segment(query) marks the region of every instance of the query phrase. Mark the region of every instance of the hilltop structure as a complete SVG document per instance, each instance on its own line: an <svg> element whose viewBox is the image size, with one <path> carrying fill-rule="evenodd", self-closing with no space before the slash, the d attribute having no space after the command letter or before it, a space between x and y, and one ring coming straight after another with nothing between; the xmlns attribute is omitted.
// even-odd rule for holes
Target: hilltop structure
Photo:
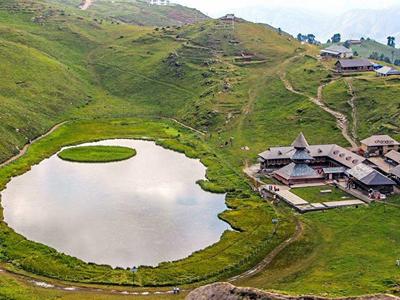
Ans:
<svg viewBox="0 0 400 300"><path fill-rule="evenodd" d="M274 177L287 185L301 184L308 183L318 182L324 178L322 174L311 168L309 165L314 159L310 154L308 149L309 145L307 141L302 133L296 139L292 144L293 148L291 158L290 156L291 163L273 172Z"/></svg>
<svg viewBox="0 0 400 300"><path fill-rule="evenodd" d="M400 150L400 143L395 140L391 137L387 135L375 135L361 141L361 150L363 154L369 157L372 156L382 156L387 154L391 151L393 150L398 151Z"/></svg>
<svg viewBox="0 0 400 300"><path fill-rule="evenodd" d="M374 71L374 66L369 60L365 59L339 59L335 65L336 67L336 71L339 73L344 73L363 72Z"/></svg>
<svg viewBox="0 0 400 300"><path fill-rule="evenodd" d="M150 5L154 5L167 6L171 5L170 0L148 0L148 2Z"/></svg>
<svg viewBox="0 0 400 300"><path fill-rule="evenodd" d="M379 165L370 160L340 146L333 144L329 145L309 145L303 134L300 134L290 147L274 147L260 154L259 157L261 172L265 174L269 174L279 181L288 186L297 185L304 185L328 181L345 179L359 189L366 193L372 190L385 194L392 193L396 184L393 180L388 177L393 167L388 168L387 172L382 171ZM369 144L369 141L375 141L371 148L366 149L366 151L377 151L377 153L383 155L389 152L389 158L395 167L400 161L400 153L397 152L399 143L383 136L374 136L362 142ZM382 140L391 142L385 142L383 145L375 143ZM390 144L394 146L390 148L393 152L388 151ZM394 177L397 173L397 169L394 175Z"/></svg>
<svg viewBox="0 0 400 300"><path fill-rule="evenodd" d="M333 45L325 49L321 50L320 55L321 53L321 57L326 58L337 58L335 59L344 58L352 58L353 56L354 55L352 50L347 48L343 46L337 45Z"/></svg>
<svg viewBox="0 0 400 300"><path fill-rule="evenodd" d="M400 71L388 66L383 66L383 67L376 70L375 71L378 77L386 77L396 75L400 75Z"/></svg>

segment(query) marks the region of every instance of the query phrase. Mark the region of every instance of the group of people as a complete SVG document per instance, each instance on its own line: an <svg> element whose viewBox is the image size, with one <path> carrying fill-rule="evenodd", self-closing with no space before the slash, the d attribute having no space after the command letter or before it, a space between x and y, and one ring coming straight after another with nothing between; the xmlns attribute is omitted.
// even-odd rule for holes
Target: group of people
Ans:
<svg viewBox="0 0 400 300"><path fill-rule="evenodd" d="M172 291L174 295L175 294L180 294L180 288L178 287L174 287Z"/></svg>

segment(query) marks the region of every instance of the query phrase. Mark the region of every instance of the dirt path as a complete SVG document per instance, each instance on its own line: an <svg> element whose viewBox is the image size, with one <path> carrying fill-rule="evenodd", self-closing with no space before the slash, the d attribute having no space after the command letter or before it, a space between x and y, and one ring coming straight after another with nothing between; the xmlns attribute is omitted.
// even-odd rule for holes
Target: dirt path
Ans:
<svg viewBox="0 0 400 300"><path fill-rule="evenodd" d="M358 140L357 130L358 124L357 109L356 102L357 96L354 90L354 88L352 84L351 79L347 79L346 82L348 86L349 90L349 92L352 97L348 102L352 109L352 126L351 133L354 139Z"/></svg>
<svg viewBox="0 0 400 300"><path fill-rule="evenodd" d="M324 103L323 98L323 88L328 85L333 83L335 80L332 81L326 84L320 85L318 89L318 94L317 98L309 96L302 92L295 90L292 85L286 77L286 73L282 73L280 77L285 86L287 90L293 93L306 97L325 111L335 117L338 126L341 130L342 134L347 141L351 144L352 148L358 148L357 141L353 138L349 132L349 128L348 124L349 124L347 117L343 114L330 108Z"/></svg>
<svg viewBox="0 0 400 300"><path fill-rule="evenodd" d="M294 235L289 238L282 243L278 246L265 257L261 262L251 269L241 274L236 276L229 279L228 282L237 282L235 281L246 279L255 275L260 272L273 262L273 260L285 249L290 245L299 239L303 233L304 229L303 225L300 220L297 220L296 229Z"/></svg>
<svg viewBox="0 0 400 300"><path fill-rule="evenodd" d="M82 10L86 10L91 6L94 1L95 0L84 0L79 7Z"/></svg>
<svg viewBox="0 0 400 300"><path fill-rule="evenodd" d="M194 128L179 121L173 118L166 118L168 119L187 129L188 129L203 136L207 135L203 132Z"/></svg>
<svg viewBox="0 0 400 300"><path fill-rule="evenodd" d="M49 131L35 139L31 141L27 144L20 150L18 154L12 157L0 164L0 168L1 168L7 165L21 157L25 154L30 145L31 145L35 142L38 141L54 132L56 130L63 125L67 123L67 121L64 121L64 122L57 124L50 129Z"/></svg>

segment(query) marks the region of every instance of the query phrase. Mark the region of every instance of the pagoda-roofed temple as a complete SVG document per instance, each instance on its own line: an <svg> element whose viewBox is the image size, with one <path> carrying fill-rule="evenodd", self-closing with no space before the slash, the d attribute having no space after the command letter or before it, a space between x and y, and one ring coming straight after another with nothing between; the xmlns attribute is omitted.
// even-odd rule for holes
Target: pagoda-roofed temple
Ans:
<svg viewBox="0 0 400 300"><path fill-rule="evenodd" d="M291 163L273 172L273 176L278 180L287 185L293 185L313 183L320 182L324 179L324 174L318 172L314 169L308 165L313 162L314 158L310 154L309 145L302 132L296 139L292 144L293 148L289 151L295 152L290 156L291 158Z"/></svg>

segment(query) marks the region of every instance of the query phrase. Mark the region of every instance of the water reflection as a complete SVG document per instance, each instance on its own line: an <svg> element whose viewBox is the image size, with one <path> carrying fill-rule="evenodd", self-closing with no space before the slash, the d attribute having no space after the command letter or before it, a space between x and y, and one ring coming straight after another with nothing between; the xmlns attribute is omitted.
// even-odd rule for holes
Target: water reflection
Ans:
<svg viewBox="0 0 400 300"><path fill-rule="evenodd" d="M62 161L56 155L42 162L24 175L14 178L2 193L5 221L18 232L30 239L49 245L64 253L75 256L85 261L124 267L135 265L155 265L160 262L180 259L219 240L222 232L228 229L228 225L217 218L218 214L226 209L223 195L212 194L202 190L195 182L205 177L205 168L198 160L190 159L181 154L156 146L154 142L129 140L115 140L90 143L97 145L115 145L132 147L137 150L137 156L126 161L104 164L82 164Z"/></svg>

